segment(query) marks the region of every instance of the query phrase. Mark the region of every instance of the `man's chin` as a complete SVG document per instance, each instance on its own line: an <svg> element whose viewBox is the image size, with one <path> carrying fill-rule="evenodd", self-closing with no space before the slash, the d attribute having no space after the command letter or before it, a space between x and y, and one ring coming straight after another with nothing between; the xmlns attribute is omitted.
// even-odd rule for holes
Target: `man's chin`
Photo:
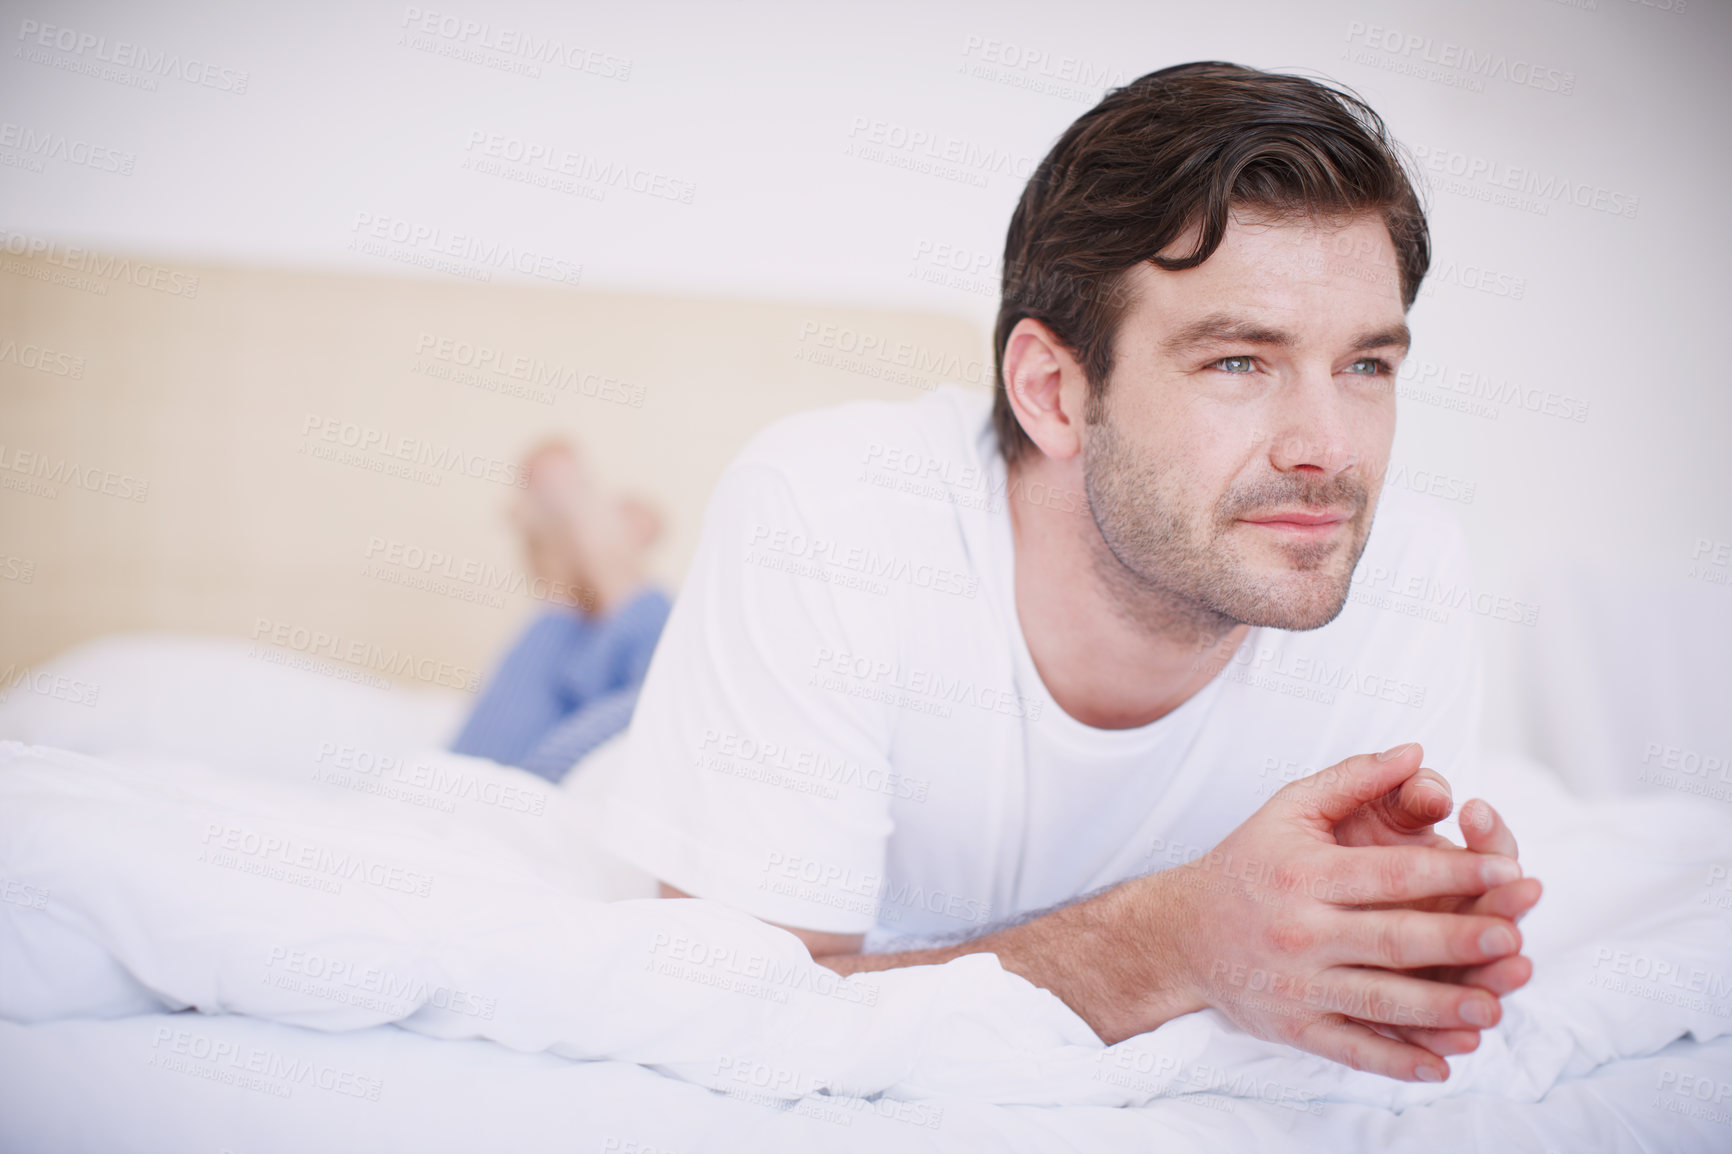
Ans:
<svg viewBox="0 0 1732 1154"><path fill-rule="evenodd" d="M1253 582L1254 593L1244 598L1242 603L1227 614L1242 624L1293 631L1306 631L1319 628L1333 621L1345 606L1349 589L1348 577L1313 573L1296 574L1289 571L1255 576L1265 578Z"/></svg>

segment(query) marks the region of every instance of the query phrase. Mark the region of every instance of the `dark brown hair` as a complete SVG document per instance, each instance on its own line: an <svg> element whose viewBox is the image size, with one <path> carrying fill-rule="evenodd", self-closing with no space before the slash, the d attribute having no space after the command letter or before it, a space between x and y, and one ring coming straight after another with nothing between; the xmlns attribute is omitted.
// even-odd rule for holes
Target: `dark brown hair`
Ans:
<svg viewBox="0 0 1732 1154"><path fill-rule="evenodd" d="M1243 205L1283 216L1380 213L1396 249L1403 307L1411 307L1430 262L1430 241L1422 204L1381 118L1357 96L1306 78L1263 72L1224 62L1197 62L1153 72L1109 93L1068 128L1034 172L1011 218L1004 255L1001 302L995 328L996 392L993 417L1004 457L1014 462L1030 444L1004 393L1003 360L1010 331L1025 316L1044 322L1077 358L1089 381L1088 421L1096 420L1113 363L1114 337L1127 305L1126 273L1146 260L1170 272L1197 267L1223 242L1231 207ZM1156 256L1198 223L1201 237L1189 256Z"/></svg>

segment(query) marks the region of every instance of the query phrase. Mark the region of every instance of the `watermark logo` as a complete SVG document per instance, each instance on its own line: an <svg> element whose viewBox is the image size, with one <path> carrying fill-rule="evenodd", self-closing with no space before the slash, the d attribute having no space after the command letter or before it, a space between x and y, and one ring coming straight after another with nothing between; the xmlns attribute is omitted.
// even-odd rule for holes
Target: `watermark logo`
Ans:
<svg viewBox="0 0 1732 1154"><path fill-rule="evenodd" d="M911 914L924 913L978 927L991 921L991 903L980 898L905 881L898 883L879 873L859 871L851 867L810 857L769 851L757 889L805 903L872 917L881 924L892 925L904 920Z"/></svg>
<svg viewBox="0 0 1732 1154"><path fill-rule="evenodd" d="M597 592L590 587L529 574L437 547L427 547L377 535L368 538L361 575L395 586L417 589L458 600L500 609L505 606L504 595L521 596L548 603L577 606L591 612L597 604Z"/></svg>
<svg viewBox="0 0 1732 1154"><path fill-rule="evenodd" d="M1354 19L1347 24L1342 59L1386 71L1474 92L1484 92L1488 83L1505 83L1561 96L1574 95L1576 79L1575 72L1505 52L1439 39Z"/></svg>
<svg viewBox="0 0 1732 1154"><path fill-rule="evenodd" d="M843 150L845 156L977 188L987 188L994 175L1019 183L1025 182L1039 163L1037 158L927 128L861 115L852 117Z"/></svg>
<svg viewBox="0 0 1732 1154"><path fill-rule="evenodd" d="M752 527L746 543L745 563L882 596L888 594L891 583L967 599L975 599L979 589L979 578L965 572L895 554L881 553L876 548L759 522Z"/></svg>
<svg viewBox="0 0 1732 1154"><path fill-rule="evenodd" d="M653 170L533 140L479 130L470 131L461 168L477 173L595 201L605 200L608 190L621 190L668 203L691 205L695 200L696 182Z"/></svg>
<svg viewBox="0 0 1732 1154"><path fill-rule="evenodd" d="M24 260L0 260L0 271L105 296L111 284L124 284L189 300L197 298L200 283L197 275L152 262L100 253L81 246L68 245L0 227L0 253Z"/></svg>
<svg viewBox="0 0 1732 1154"><path fill-rule="evenodd" d="M420 681L426 684L472 692L478 691L481 676L478 670L394 647L385 647L359 638L347 637L338 632L314 628L265 617L257 617L251 633L255 657L264 646L311 660L325 658L373 673Z"/></svg>
<svg viewBox="0 0 1732 1154"><path fill-rule="evenodd" d="M240 1089L249 1090L284 1099L291 1098L296 1088L317 1089L344 1097L379 1102L383 1088L382 1078L312 1060L296 1058L270 1047L246 1046L188 1029L162 1025L156 1029L146 1064L150 1067Z"/></svg>
<svg viewBox="0 0 1732 1154"><path fill-rule="evenodd" d="M1587 977L1587 985L1591 988L1617 992L1646 1001L1676 1006L1725 1018L1730 1017L1728 998L1732 996L1732 982L1722 973L1641 951L1602 946L1596 948L1591 970Z"/></svg>
<svg viewBox="0 0 1732 1154"><path fill-rule="evenodd" d="M301 445L296 453L319 460L436 486L447 476L455 475L515 488L526 488L527 479L518 463L452 446L406 436L340 418L308 413L303 420Z"/></svg>
<svg viewBox="0 0 1732 1154"><path fill-rule="evenodd" d="M1020 476L1007 480L1004 474L991 472L979 462L959 462L931 453L929 449L898 446L875 441L866 447L857 481L881 489L914 496L963 509L995 514L1004 512L1011 497L1031 506L1091 517L1087 493Z"/></svg>
<svg viewBox="0 0 1732 1154"><path fill-rule="evenodd" d="M0 901L24 908L41 911L46 910L52 894L49 889L8 878L0 877Z"/></svg>
<svg viewBox="0 0 1732 1154"><path fill-rule="evenodd" d="M422 332L417 339L416 358L410 367L413 373L451 381L484 391L508 395L551 406L560 394L641 409L647 393L646 388L596 371L586 370L476 341Z"/></svg>
<svg viewBox="0 0 1732 1154"><path fill-rule="evenodd" d="M520 246L389 215L358 211L351 226L348 249L362 254L482 282L492 282L496 273L509 273L570 286L580 284L583 264Z"/></svg>
<svg viewBox="0 0 1732 1154"><path fill-rule="evenodd" d="M946 718L953 717L953 707L960 706L1017 719L1039 720L1044 702L1025 697L1013 688L982 685L970 678L948 675L939 671L884 658L821 646L816 649L807 682L833 692L892 705L907 710Z"/></svg>
<svg viewBox="0 0 1732 1154"><path fill-rule="evenodd" d="M1451 260L1430 272L1419 291L1419 296L1428 298L1436 295L1440 286L1445 285L1502 299L1520 302L1526 298L1527 278L1512 273L1476 263Z"/></svg>
<svg viewBox="0 0 1732 1154"><path fill-rule="evenodd" d="M840 788L853 788L919 803L926 801L931 783L894 772L889 767L865 766L857 760L781 741L759 739L730 730L710 728L705 731L692 760L697 768L832 799L838 797Z"/></svg>
<svg viewBox="0 0 1732 1154"><path fill-rule="evenodd" d="M83 379L86 361L83 356L55 350L36 343L9 338L0 338L0 364L10 364L46 375L74 379Z"/></svg>
<svg viewBox="0 0 1732 1154"><path fill-rule="evenodd" d="M1350 581L1349 601L1439 623L1447 623L1454 610L1465 610L1483 618L1531 627L1537 626L1540 605L1522 598L1475 587L1466 582L1440 580L1431 574L1404 571L1379 564L1357 568Z"/></svg>
<svg viewBox="0 0 1732 1154"><path fill-rule="evenodd" d="M397 45L428 54L533 78L542 77L544 69L555 69L623 83L630 79L633 60L577 43L523 29L407 5L401 22Z"/></svg>
<svg viewBox="0 0 1732 1154"><path fill-rule="evenodd" d="M1500 159L1439 146L1422 144L1413 146L1412 154L1430 178L1433 186L1457 196L1546 217L1554 205L1562 204L1626 219L1636 219L1641 199L1627 192L1529 167L1512 165Z"/></svg>
<svg viewBox="0 0 1732 1154"><path fill-rule="evenodd" d="M941 383L950 382L986 387L995 379L991 363L977 359L965 359L955 353L880 334L812 320L803 323L792 359L927 392L936 389Z"/></svg>
<svg viewBox="0 0 1732 1154"><path fill-rule="evenodd" d="M1475 482L1436 470L1415 468L1403 463L1391 468L1385 475L1383 489L1400 488L1444 501L1472 504L1478 489Z"/></svg>
<svg viewBox="0 0 1732 1154"><path fill-rule="evenodd" d="M206 823L197 860L206 864L332 894L342 894L345 882L356 882L389 892L424 898L429 897L434 879L430 873L399 863L286 835L263 833L241 824L226 821Z"/></svg>
<svg viewBox="0 0 1732 1154"><path fill-rule="evenodd" d="M0 443L0 488L52 500L57 499L62 487L72 490L82 490L121 500L143 503L149 496L150 482L146 479L81 462L76 459Z"/></svg>
<svg viewBox="0 0 1732 1154"><path fill-rule="evenodd" d="M1657 739L1646 742L1637 774L1637 782L1697 796L1722 801L1732 801L1732 752L1713 752L1675 744L1664 740Z"/></svg>
<svg viewBox="0 0 1732 1154"><path fill-rule="evenodd" d="M879 986L858 977L844 977L808 959L791 961L682 935L657 931L650 942L644 970L668 977L786 1005L791 993L806 993L872 1007L878 1003Z"/></svg>
<svg viewBox="0 0 1732 1154"><path fill-rule="evenodd" d="M1388 703L1417 709L1424 706L1428 688L1392 674L1359 669L1351 664L1331 662L1328 658L1307 656L1270 645L1256 645L1248 639L1234 653L1218 676L1229 682L1327 705L1333 705L1339 694L1355 694ZM1198 666L1218 658L1218 650L1199 655Z"/></svg>
<svg viewBox="0 0 1732 1154"><path fill-rule="evenodd" d="M432 985L418 976L400 974L386 967L365 964L327 954L274 944L269 950L262 975L262 984L334 1003L376 1011L401 1018L428 1007L458 1015L493 1021L497 1011L498 999L445 985Z"/></svg>
<svg viewBox="0 0 1732 1154"><path fill-rule="evenodd" d="M199 56L108 37L80 29L26 18L20 21L15 58L149 92L158 92L162 81L175 81L234 95L245 95L251 75L245 70L211 62Z"/></svg>
<svg viewBox="0 0 1732 1154"><path fill-rule="evenodd" d="M130 152L51 130L20 124L8 120L0 122L0 166L40 173L45 172L48 161L55 161L69 166L122 176L132 176L138 158Z"/></svg>
<svg viewBox="0 0 1732 1154"><path fill-rule="evenodd" d="M1690 565L1685 575L1689 578L1724 587L1732 587L1732 541L1699 536L1695 540L1690 552Z"/></svg>
<svg viewBox="0 0 1732 1154"><path fill-rule="evenodd" d="M544 815L549 797L545 791L513 783L486 779L465 769L380 752L351 744L322 741L316 753L312 779L355 791L366 793L418 807L452 813L460 801L538 817Z"/></svg>
<svg viewBox="0 0 1732 1154"><path fill-rule="evenodd" d="M970 34L965 38L958 72L966 76L1065 100L1094 104L1110 89L1128 83L1127 73L1082 58L1056 53L1047 48L979 34Z"/></svg>
<svg viewBox="0 0 1732 1154"><path fill-rule="evenodd" d="M102 686L76 677L9 664L0 676L0 704L9 700L14 692L21 689L26 692L71 704L96 707Z"/></svg>
<svg viewBox="0 0 1732 1154"><path fill-rule="evenodd" d="M1591 404L1586 400L1550 389L1542 389L1471 367L1452 368L1441 362L1410 357L1397 374L1397 395L1402 398L1488 420L1497 420L1502 411L1515 410L1574 423L1584 423L1588 418Z"/></svg>

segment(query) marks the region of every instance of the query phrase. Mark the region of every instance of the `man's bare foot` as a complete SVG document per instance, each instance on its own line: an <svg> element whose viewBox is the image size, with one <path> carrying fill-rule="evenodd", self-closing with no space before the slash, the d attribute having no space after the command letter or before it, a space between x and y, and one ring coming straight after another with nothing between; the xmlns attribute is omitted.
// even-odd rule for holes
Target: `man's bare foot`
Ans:
<svg viewBox="0 0 1732 1154"><path fill-rule="evenodd" d="M606 613L624 603L647 582L647 554L661 533L661 518L652 506L638 498L606 491L594 478L575 449L566 442L554 441L537 446L523 461L526 484L511 515L522 534L528 559L534 573L568 595L562 598L590 613Z"/></svg>

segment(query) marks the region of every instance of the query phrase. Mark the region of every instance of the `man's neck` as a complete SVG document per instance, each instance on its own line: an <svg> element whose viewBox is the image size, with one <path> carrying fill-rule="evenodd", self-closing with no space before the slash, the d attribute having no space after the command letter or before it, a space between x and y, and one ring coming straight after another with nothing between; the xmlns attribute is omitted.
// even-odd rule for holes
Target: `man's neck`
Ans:
<svg viewBox="0 0 1732 1154"><path fill-rule="evenodd" d="M1079 467L1058 464L1035 452L1010 468L1007 492L1013 533L1016 613L1037 671L1057 704L1080 723L1101 729L1123 729L1147 725L1172 712L1202 689L1224 667L1250 627L1201 614L1160 591L1146 588L1112 556L1090 514Z"/></svg>

